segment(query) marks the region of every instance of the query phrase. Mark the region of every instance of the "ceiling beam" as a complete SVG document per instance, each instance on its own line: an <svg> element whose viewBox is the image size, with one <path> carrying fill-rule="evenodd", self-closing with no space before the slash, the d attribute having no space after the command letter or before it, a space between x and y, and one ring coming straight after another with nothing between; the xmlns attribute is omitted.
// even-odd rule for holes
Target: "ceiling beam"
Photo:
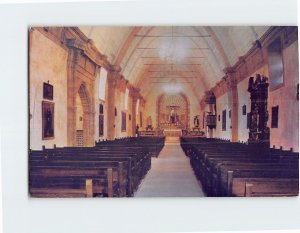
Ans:
<svg viewBox="0 0 300 233"><path fill-rule="evenodd" d="M182 38L187 37L210 37L210 35L141 35L137 34L134 36L138 37L142 37L157 38L165 37L168 38L173 38L178 37Z"/></svg>
<svg viewBox="0 0 300 233"><path fill-rule="evenodd" d="M205 58L207 57L199 56L186 56L188 57L183 57L188 59L191 58L198 58L196 59L201 58ZM157 58L161 59L161 57L157 56L145 56L140 58Z"/></svg>
<svg viewBox="0 0 300 233"><path fill-rule="evenodd" d="M135 38L135 35L143 28L141 27L133 27L132 31L131 32L127 38L119 51L114 63L114 65L119 66L120 66L121 63L127 52L129 47L130 47L132 43Z"/></svg>
<svg viewBox="0 0 300 233"><path fill-rule="evenodd" d="M197 73L197 71L192 71L188 70L190 71L182 70L160 70L156 71L152 70L148 70L148 72L155 72L168 73L166 72L171 73L178 73L176 72L181 73L188 72Z"/></svg>
<svg viewBox="0 0 300 233"><path fill-rule="evenodd" d="M155 47L151 48L146 48L140 47L142 48L138 48L136 49L149 50L159 50L162 48L153 48ZM196 48L187 48L185 49L198 50L210 50L210 48L200 48L194 47Z"/></svg>
<svg viewBox="0 0 300 233"><path fill-rule="evenodd" d="M168 78L172 79L179 78L197 78L195 77L190 77L192 76L185 77L181 76L173 77L164 76L166 77L160 77L150 76L147 78L151 78L158 79L159 78L164 79Z"/></svg>
<svg viewBox="0 0 300 233"><path fill-rule="evenodd" d="M168 84L172 82L166 82L154 81L156 82L151 81L151 83L167 83ZM175 83L178 83L176 84L181 83L194 83L190 81L186 81L184 82L180 81Z"/></svg>
<svg viewBox="0 0 300 233"><path fill-rule="evenodd" d="M189 64L179 63L168 64L156 63L158 64L152 63L146 63L143 65L150 65L165 66L173 66L177 65L175 66L184 65L184 66L187 65L201 65L201 64L187 63Z"/></svg>

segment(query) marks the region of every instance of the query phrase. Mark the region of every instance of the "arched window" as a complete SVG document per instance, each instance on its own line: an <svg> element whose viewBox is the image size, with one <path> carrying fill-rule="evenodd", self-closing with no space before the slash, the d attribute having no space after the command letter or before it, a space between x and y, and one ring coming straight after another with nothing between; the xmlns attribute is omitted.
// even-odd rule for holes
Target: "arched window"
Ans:
<svg viewBox="0 0 300 233"><path fill-rule="evenodd" d="M105 91L107 76L107 72L102 66L100 72L99 87L99 99L103 100L104 102L105 100Z"/></svg>
<svg viewBox="0 0 300 233"><path fill-rule="evenodd" d="M136 115L140 114L139 113L139 104L140 100L138 99L136 103Z"/></svg>
<svg viewBox="0 0 300 233"><path fill-rule="evenodd" d="M125 92L124 105L124 109L127 110L128 110L128 103L129 89L126 88Z"/></svg>
<svg viewBox="0 0 300 233"><path fill-rule="evenodd" d="M270 89L273 90L279 87L284 84L283 69L282 51L282 47L280 38L278 38L272 42L268 47L268 60L269 64L270 80Z"/></svg>

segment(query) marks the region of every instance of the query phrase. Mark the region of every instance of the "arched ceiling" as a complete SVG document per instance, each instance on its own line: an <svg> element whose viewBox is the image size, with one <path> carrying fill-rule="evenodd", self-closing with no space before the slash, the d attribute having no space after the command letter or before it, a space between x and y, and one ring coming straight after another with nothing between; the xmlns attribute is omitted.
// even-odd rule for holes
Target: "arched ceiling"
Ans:
<svg viewBox="0 0 300 233"><path fill-rule="evenodd" d="M122 73L127 80L132 84L141 89L141 93L145 98L151 91L155 91L159 88L168 91L175 91L181 87L187 87L194 92L199 99L202 97L204 92L214 86L224 75L223 69L232 66L237 62L239 57L245 55L252 45L258 39L267 31L269 27L255 26L256 27L246 26L227 27L221 26L212 27L206 26L176 26L134 27L111 27L93 26L91 27L80 27L80 29L88 38L92 39L95 45L101 53L107 55L108 59L111 64L118 65L122 68Z"/></svg>

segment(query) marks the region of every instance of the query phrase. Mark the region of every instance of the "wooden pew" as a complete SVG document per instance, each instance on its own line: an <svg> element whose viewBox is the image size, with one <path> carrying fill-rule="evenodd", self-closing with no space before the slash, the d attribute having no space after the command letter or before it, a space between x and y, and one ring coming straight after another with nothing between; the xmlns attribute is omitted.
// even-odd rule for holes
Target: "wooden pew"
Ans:
<svg viewBox="0 0 300 233"><path fill-rule="evenodd" d="M126 174L122 168L122 164L117 162L110 163L104 162L98 163L93 165L86 163L85 164L79 163L54 162L50 163L48 160L46 164L41 163L35 164L33 161L31 164L29 184L30 184L30 193L34 196L37 189L63 188L78 190L84 191L86 188L86 180L91 179L93 183L93 193L102 193L108 195L109 197L118 196L124 196L126 192L124 184L126 181Z"/></svg>
<svg viewBox="0 0 300 233"><path fill-rule="evenodd" d="M204 189L208 196L229 196L236 195L232 192L233 186L231 185L236 183L235 179L252 179L252 183L255 179L265 179L264 182L270 181L270 193L263 190L259 191L259 188L263 187L263 180L260 180L256 185L255 191L253 195L282 195L284 194L293 195L298 192L299 187L293 184L291 189L283 190L284 185L280 185L281 179L289 179L295 182L298 180L299 168L298 164L299 154L288 151L269 149L259 149L254 147L250 147L241 143L231 143L227 141L223 141L218 139L181 138L181 145L186 154L190 159L193 168L198 179L201 180ZM241 186L240 182L238 187L246 187L244 182ZM281 187L281 190L276 190L276 187ZM239 189L239 196L241 193L241 189ZM250 187L252 185L246 184Z"/></svg>
<svg viewBox="0 0 300 233"><path fill-rule="evenodd" d="M257 197L266 196L297 196L299 193L299 179L279 178L234 178L232 182L232 191L231 196L245 196L250 197L259 196Z"/></svg>
<svg viewBox="0 0 300 233"><path fill-rule="evenodd" d="M134 191L137 190L138 186L151 167L151 156L155 155L162 149L164 142L164 137L150 139L127 138L110 141L98 142L95 147L70 147L47 149L40 151L31 151L29 157L29 174L30 192L32 196L47 196L51 197L80 196L116 196L120 197L125 196L132 196Z"/></svg>

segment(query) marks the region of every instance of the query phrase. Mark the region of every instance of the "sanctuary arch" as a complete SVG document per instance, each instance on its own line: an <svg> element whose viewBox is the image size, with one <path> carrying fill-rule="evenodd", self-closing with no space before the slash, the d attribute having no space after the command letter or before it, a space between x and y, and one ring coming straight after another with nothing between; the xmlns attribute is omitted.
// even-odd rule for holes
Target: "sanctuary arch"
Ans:
<svg viewBox="0 0 300 233"><path fill-rule="evenodd" d="M182 93L180 93L176 94L163 94L157 98L157 119L158 127L162 129L187 129L189 128L190 116L190 108L188 98Z"/></svg>

